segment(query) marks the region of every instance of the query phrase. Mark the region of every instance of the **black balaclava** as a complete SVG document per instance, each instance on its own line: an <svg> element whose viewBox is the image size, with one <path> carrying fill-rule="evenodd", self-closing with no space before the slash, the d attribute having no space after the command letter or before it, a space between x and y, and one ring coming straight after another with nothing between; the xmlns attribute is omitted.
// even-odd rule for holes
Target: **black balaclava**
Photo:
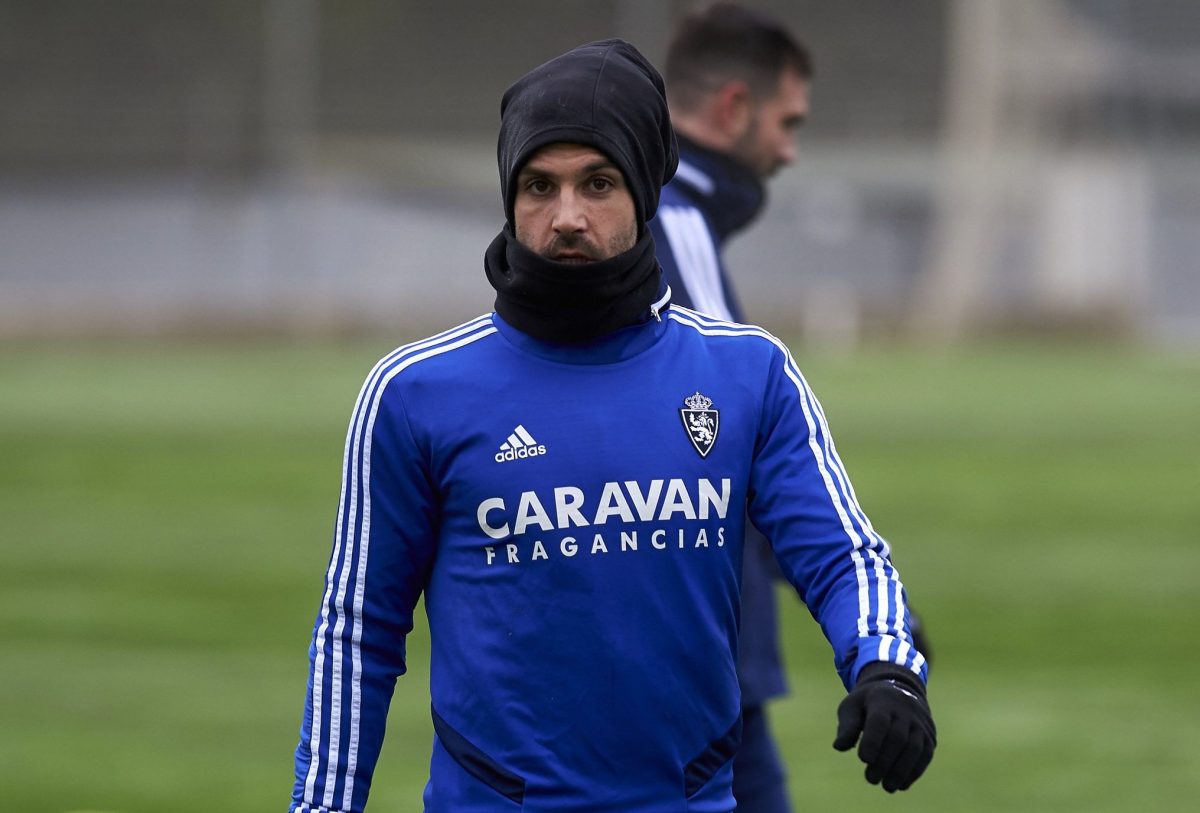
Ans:
<svg viewBox="0 0 1200 813"><path fill-rule="evenodd" d="M678 149L670 122L662 79L655 69L633 46L616 38L580 46L530 71L507 90L502 101L497 155L507 224L485 254L485 271L497 293L496 310L507 322L538 339L564 343L582 343L644 319L659 291L661 270L655 257L653 239L644 222L656 213L661 187L673 177L678 161ZM603 261L583 264L560 263L541 256L516 240L513 215L517 173L535 152L551 143L574 143L593 147L613 161L621 171L634 201L639 240L629 251Z"/></svg>

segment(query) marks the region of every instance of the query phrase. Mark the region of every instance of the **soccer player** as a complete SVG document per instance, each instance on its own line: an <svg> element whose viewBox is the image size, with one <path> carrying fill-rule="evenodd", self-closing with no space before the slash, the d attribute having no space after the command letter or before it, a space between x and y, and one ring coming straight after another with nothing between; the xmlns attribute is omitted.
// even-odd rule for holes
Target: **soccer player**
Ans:
<svg viewBox="0 0 1200 813"><path fill-rule="evenodd" d="M924 689L925 659L911 644L903 588L885 545L861 510L833 445L823 411L784 346L768 333L671 306L647 223L677 165L677 151L660 76L631 45L611 39L578 47L522 76L503 96L498 156L506 225L484 254L487 278L496 291L496 311L391 353L368 374L349 425L335 538L314 635L291 811L362 811L384 735L385 720L419 595L424 594L432 645L430 689L435 736L424 800L426 811L642 813L734 810L731 764L742 726L735 662L740 604L739 580L746 512L771 540L784 573L819 620L834 649L837 670L849 691L839 707L835 748L858 747L869 778L891 791L909 787L931 760L936 736Z"/></svg>
<svg viewBox="0 0 1200 813"><path fill-rule="evenodd" d="M779 21L763 13L721 1L685 17L669 44L665 68L668 102L680 150L679 168L673 180L664 187L658 214L649 224L674 304L689 307L713 317L738 322L747 321L721 255L725 241L753 223L765 204L765 181L796 158L796 133L809 115L813 61L807 48ZM742 742L734 761L734 792L740 813L787 813L791 808L787 795L786 774L769 727L765 703L787 691L778 644L777 613L773 582L780 575L769 542L751 526L747 526L741 593L742 609L738 659L744 722Z"/></svg>

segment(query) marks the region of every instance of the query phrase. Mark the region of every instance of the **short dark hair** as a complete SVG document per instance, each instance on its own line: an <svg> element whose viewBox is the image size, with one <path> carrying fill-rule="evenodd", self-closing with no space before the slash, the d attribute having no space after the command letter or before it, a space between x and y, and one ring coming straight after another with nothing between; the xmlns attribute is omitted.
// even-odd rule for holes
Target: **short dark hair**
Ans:
<svg viewBox="0 0 1200 813"><path fill-rule="evenodd" d="M685 17L668 46L665 75L668 97L672 103L682 109L693 109L706 94L728 81L738 79L745 80L755 95L771 95L777 90L780 75L785 68L793 69L802 79L810 80L815 69L808 49L791 35L781 22L763 13L729 2L718 2Z"/></svg>

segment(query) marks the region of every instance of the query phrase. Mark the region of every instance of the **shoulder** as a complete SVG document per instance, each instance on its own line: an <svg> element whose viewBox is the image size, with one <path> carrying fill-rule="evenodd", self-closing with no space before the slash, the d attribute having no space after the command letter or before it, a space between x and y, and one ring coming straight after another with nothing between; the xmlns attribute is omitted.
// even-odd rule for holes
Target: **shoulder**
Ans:
<svg viewBox="0 0 1200 813"><path fill-rule="evenodd" d="M677 180L674 180L662 188L658 210L655 218L650 221L651 225L656 225L664 231L682 223L692 223L701 225L706 233L711 229L702 199L695 190Z"/></svg>
<svg viewBox="0 0 1200 813"><path fill-rule="evenodd" d="M764 358L787 357L789 352L781 340L765 329L759 326L712 318L689 308L672 304L665 315L678 327L684 341L724 348L728 348L729 352L743 355L760 356Z"/></svg>
<svg viewBox="0 0 1200 813"><path fill-rule="evenodd" d="M660 205L697 209L696 192L675 180L662 187L660 198Z"/></svg>
<svg viewBox="0 0 1200 813"><path fill-rule="evenodd" d="M399 346L379 360L368 375L364 390L374 389L381 391L410 383L439 378L448 375L460 376L474 364L481 363L479 352L497 332L492 315L489 313L421 340Z"/></svg>
<svg viewBox="0 0 1200 813"><path fill-rule="evenodd" d="M682 224L698 225L707 234L711 228L704 210L686 196L678 195L669 195L664 187L656 215L650 222L651 227L656 226L661 230L669 232L674 226L676 232Z"/></svg>
<svg viewBox="0 0 1200 813"><path fill-rule="evenodd" d="M665 194L665 190L656 215L649 223L660 248L665 248L675 254L686 257L701 256L709 257L711 262L716 262L717 246L712 227L704 211L683 197L675 200Z"/></svg>

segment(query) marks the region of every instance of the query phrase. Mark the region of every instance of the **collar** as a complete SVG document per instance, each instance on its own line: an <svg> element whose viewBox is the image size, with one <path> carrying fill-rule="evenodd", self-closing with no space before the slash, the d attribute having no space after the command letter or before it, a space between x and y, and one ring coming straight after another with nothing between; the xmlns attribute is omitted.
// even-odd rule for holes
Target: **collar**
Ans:
<svg viewBox="0 0 1200 813"><path fill-rule="evenodd" d="M754 173L726 154L704 147L677 133L681 159L673 182L701 209L721 240L744 228L758 215L766 201L766 188Z"/></svg>
<svg viewBox="0 0 1200 813"><path fill-rule="evenodd" d="M500 335L517 349L549 361L577 365L597 365L618 363L633 358L656 344L666 331L668 320L663 316L668 308L671 292L670 287L662 280L657 298L643 318L634 324L582 343L563 344L538 339L518 329L497 313L492 313L492 321Z"/></svg>

